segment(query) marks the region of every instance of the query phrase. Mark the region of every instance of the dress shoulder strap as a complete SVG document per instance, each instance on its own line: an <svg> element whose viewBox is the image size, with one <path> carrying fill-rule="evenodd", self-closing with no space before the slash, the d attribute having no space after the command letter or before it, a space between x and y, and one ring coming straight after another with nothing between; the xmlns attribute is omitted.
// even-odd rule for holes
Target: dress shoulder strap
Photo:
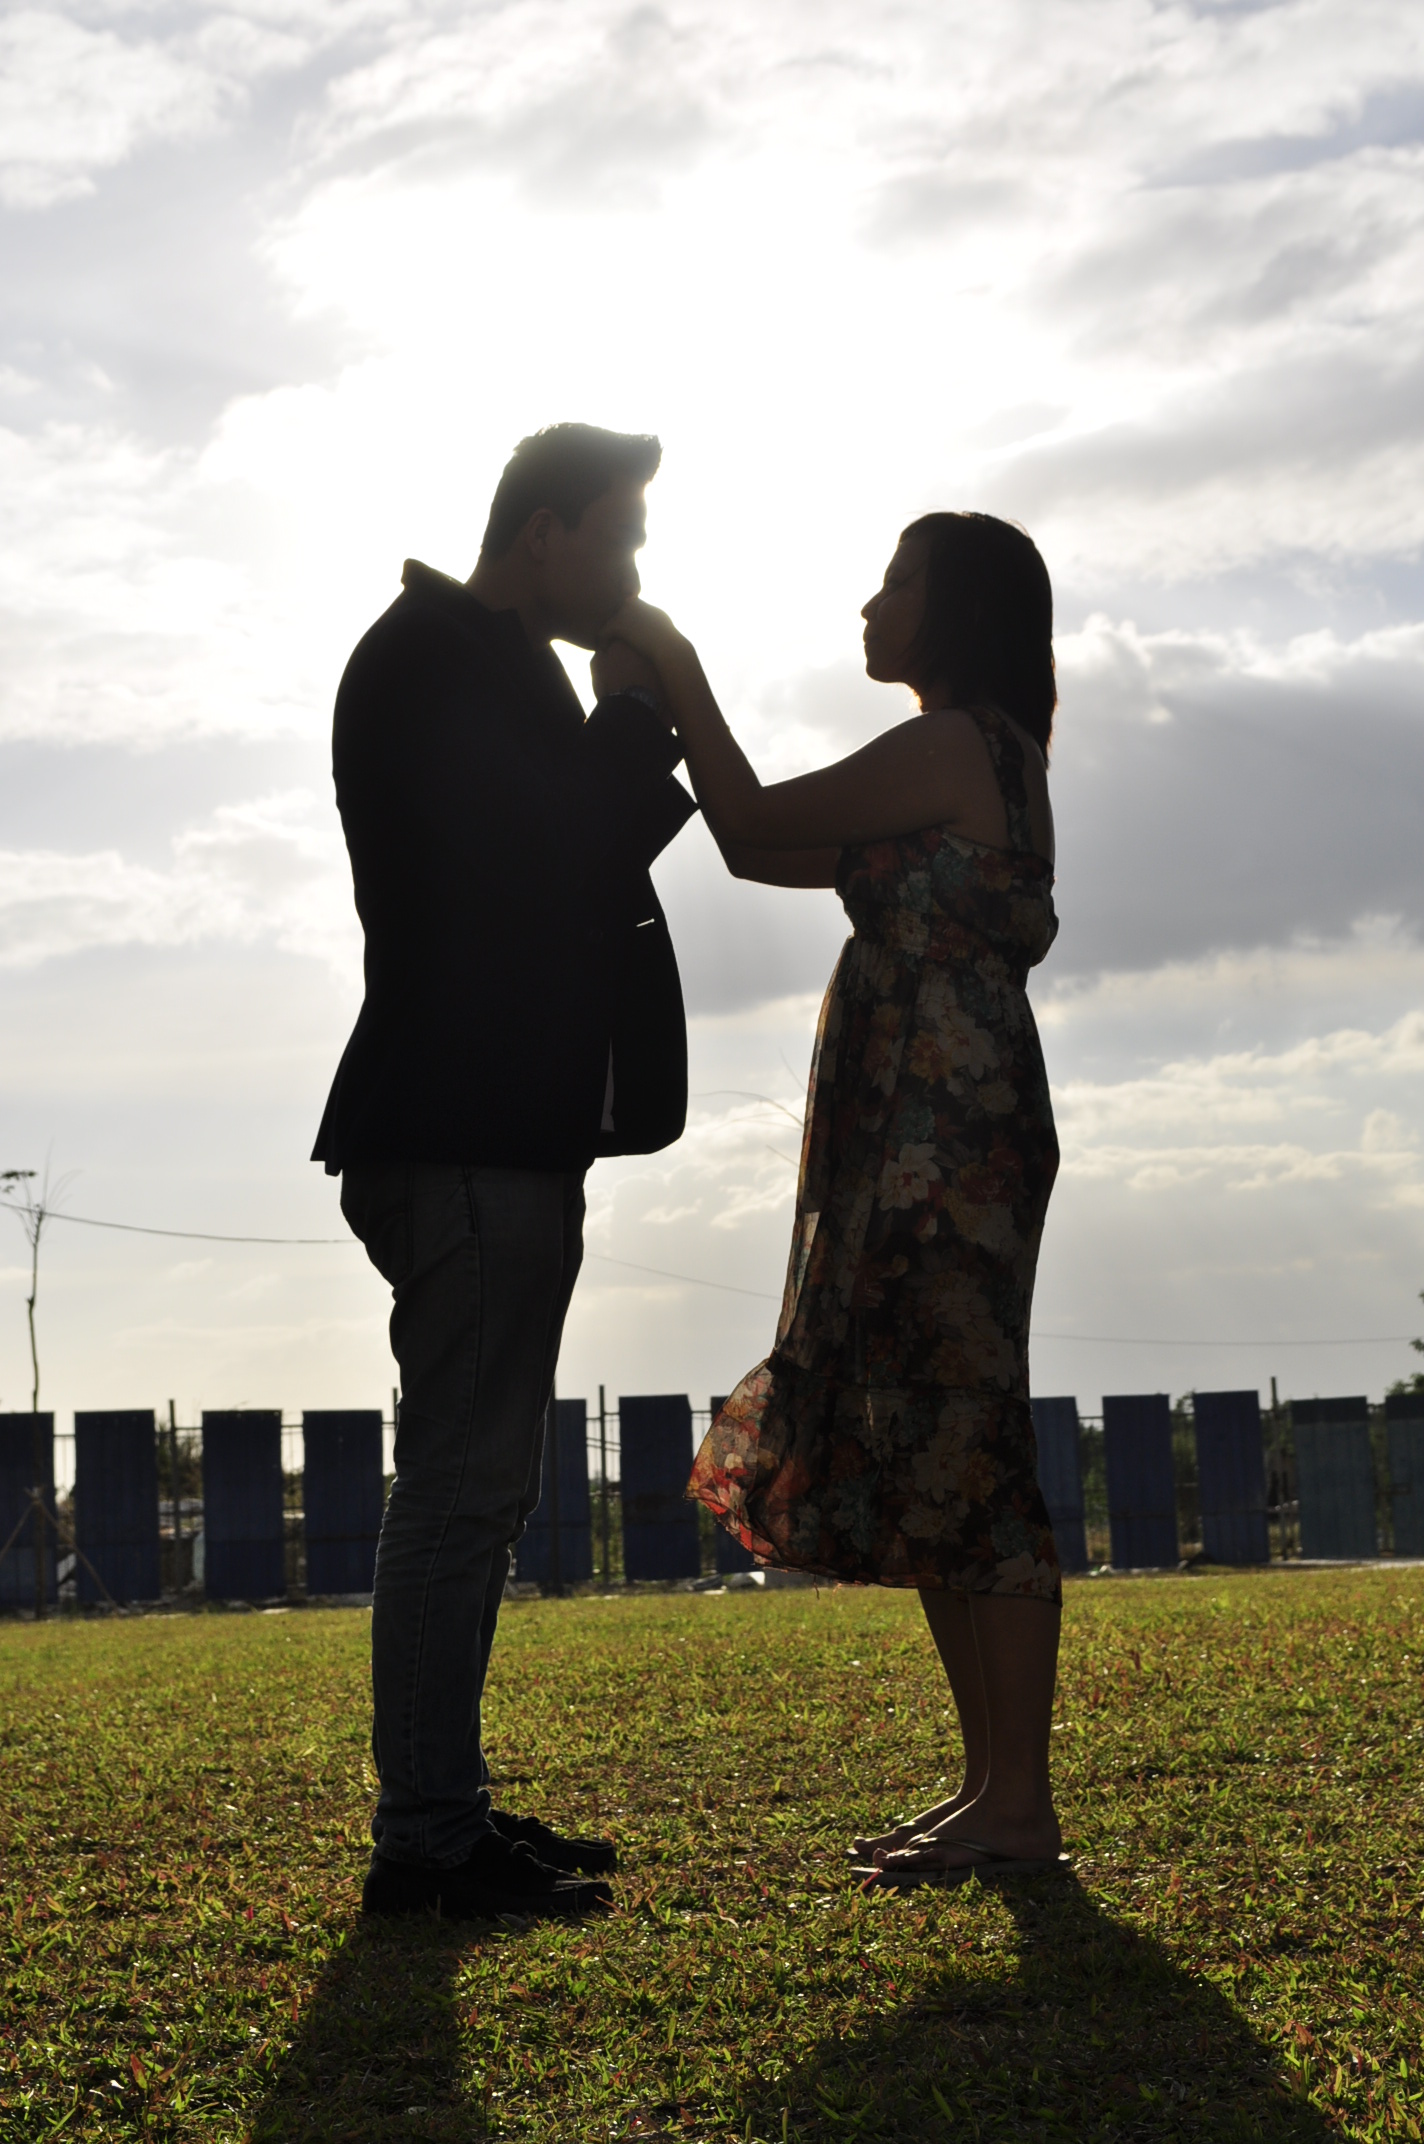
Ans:
<svg viewBox="0 0 1424 2144"><path fill-rule="evenodd" d="M1023 742L1014 727L1000 709L991 705L981 705L967 709L983 737L992 762L1005 808L1010 847L1013 851L1034 853L1030 826Z"/></svg>

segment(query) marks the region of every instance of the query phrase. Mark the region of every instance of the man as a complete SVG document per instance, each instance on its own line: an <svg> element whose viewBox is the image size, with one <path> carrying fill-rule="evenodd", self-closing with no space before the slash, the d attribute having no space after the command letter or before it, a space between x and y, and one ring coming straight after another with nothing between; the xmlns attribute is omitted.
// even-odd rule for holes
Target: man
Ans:
<svg viewBox="0 0 1424 2144"><path fill-rule="evenodd" d="M334 776L365 938L366 998L332 1088L313 1156L342 1177L341 1209L395 1295L390 1337L402 1378L394 1482L378 1548L373 1611L374 1757L381 1786L362 1904L369 1913L574 1914L607 1904L614 1849L493 1808L480 1743L480 1702L511 1552L539 1495L543 1433L565 1313L582 1254L583 1175L596 1154L656 1151L681 1135L686 1111L686 1040L678 973L648 866L696 808L670 772L682 755L659 705L655 673L625 645L595 656L596 707L587 721L549 643L556 638L588 649L639 583L635 555L645 539L645 487L660 465L660 443L570 423L521 441L499 481L475 572L464 585L411 560L400 597L357 645L337 693Z"/></svg>

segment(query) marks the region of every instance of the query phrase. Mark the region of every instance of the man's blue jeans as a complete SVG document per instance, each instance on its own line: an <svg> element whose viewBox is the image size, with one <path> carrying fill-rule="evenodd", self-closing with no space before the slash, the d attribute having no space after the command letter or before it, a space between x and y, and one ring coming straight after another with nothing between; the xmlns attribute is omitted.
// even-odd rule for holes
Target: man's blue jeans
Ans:
<svg viewBox="0 0 1424 2144"><path fill-rule="evenodd" d="M582 1257L583 1175L440 1164L352 1163L343 1173L341 1209L395 1295L389 1333L402 1380L393 1483L377 1550L372 1631L373 1749L381 1789L371 1831L380 1855L395 1861L454 1864L490 1829L488 1775L480 1743L480 1705L512 1548L539 1498L544 1424L567 1306Z"/></svg>

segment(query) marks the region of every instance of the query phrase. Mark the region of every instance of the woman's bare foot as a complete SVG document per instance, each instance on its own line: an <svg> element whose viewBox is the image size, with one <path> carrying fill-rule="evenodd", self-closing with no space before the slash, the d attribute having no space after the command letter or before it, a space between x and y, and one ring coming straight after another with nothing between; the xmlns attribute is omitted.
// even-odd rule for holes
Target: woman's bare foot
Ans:
<svg viewBox="0 0 1424 2144"><path fill-rule="evenodd" d="M980 1803L970 1816L967 1810L957 1811L897 1846L876 1848L871 1857L876 1865L894 1871L924 1869L943 1870L981 1865L988 1855L1012 1860L1051 1861L1062 1851L1061 1829L1052 1810L1023 1817L993 1810Z"/></svg>
<svg viewBox="0 0 1424 2144"><path fill-rule="evenodd" d="M858 1837L852 1842L851 1855L855 1861L867 1862L882 1855L906 1847L923 1833L931 1831L974 1801L979 1790L972 1790L965 1784L953 1796L935 1805L930 1809L880 1835Z"/></svg>

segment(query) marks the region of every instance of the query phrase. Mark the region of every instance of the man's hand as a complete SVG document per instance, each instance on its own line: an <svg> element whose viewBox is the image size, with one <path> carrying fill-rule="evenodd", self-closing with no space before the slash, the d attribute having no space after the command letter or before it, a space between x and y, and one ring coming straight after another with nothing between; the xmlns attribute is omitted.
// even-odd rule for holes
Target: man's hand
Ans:
<svg viewBox="0 0 1424 2144"><path fill-rule="evenodd" d="M594 654L591 663L591 680L595 695L599 698L618 694L633 685L657 694L661 713L664 697L658 672L653 663L624 640L615 639L605 643Z"/></svg>

